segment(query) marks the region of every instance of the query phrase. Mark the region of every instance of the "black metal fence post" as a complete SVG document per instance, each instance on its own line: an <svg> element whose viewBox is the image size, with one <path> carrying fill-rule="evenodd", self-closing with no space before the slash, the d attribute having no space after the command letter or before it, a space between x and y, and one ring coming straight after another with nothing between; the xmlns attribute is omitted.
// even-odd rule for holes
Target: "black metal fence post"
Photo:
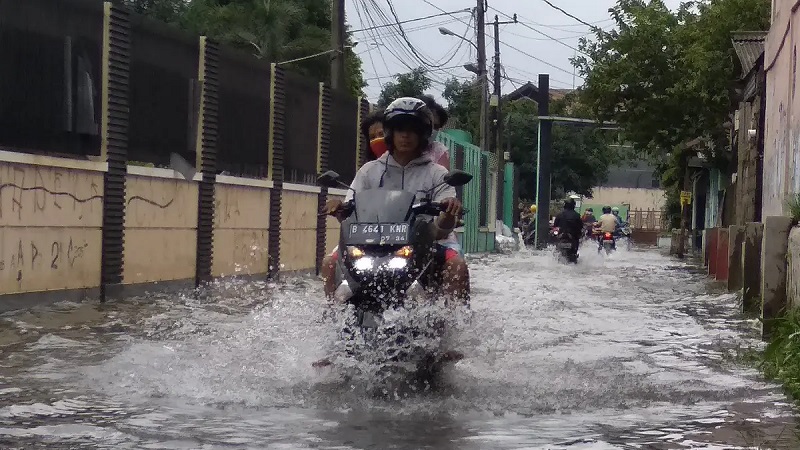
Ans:
<svg viewBox="0 0 800 450"><path fill-rule="evenodd" d="M195 285L210 281L213 261L214 194L216 177L219 83L219 47L215 42L203 36L200 39L200 45L198 78L201 93L199 109L197 135L198 140L196 148L197 159L196 164L202 175L198 188L198 213L197 236L196 271Z"/></svg>
<svg viewBox="0 0 800 450"><path fill-rule="evenodd" d="M330 147L330 131L331 127L330 112L331 97L329 88L323 83L319 83L318 137L317 156L317 164L316 168L318 175L328 170L328 163ZM316 274L319 275L324 257L326 252L327 234L327 216L322 215L318 215L317 221L316 246ZM322 210L327 200L328 189L323 186L319 195L318 202L318 211Z"/></svg>
<svg viewBox="0 0 800 450"><path fill-rule="evenodd" d="M115 6L110 2L105 2L104 7L102 90L101 154L108 164L108 169L104 177L104 187L101 270L101 300L104 301L122 286L123 279L124 254L123 256L127 164L128 156L129 103L131 35L130 13L126 8Z"/></svg>
<svg viewBox="0 0 800 450"><path fill-rule="evenodd" d="M268 235L269 277L273 278L277 276L280 270L280 254L282 194L284 176L283 171L284 146L286 115L286 75L283 69L273 63L271 67L270 101L269 148L269 158L268 171L269 177L273 182L273 188L270 195L270 208L269 231Z"/></svg>

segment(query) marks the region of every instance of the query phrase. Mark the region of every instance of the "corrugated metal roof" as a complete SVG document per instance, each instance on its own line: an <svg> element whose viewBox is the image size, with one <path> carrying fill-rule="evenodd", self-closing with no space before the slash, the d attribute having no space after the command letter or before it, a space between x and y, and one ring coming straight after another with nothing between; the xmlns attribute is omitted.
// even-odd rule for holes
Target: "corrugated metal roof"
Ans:
<svg viewBox="0 0 800 450"><path fill-rule="evenodd" d="M753 68L758 59L764 51L764 44L767 32L759 31L742 31L732 33L732 41L734 49L740 61L742 69L742 77L746 76Z"/></svg>

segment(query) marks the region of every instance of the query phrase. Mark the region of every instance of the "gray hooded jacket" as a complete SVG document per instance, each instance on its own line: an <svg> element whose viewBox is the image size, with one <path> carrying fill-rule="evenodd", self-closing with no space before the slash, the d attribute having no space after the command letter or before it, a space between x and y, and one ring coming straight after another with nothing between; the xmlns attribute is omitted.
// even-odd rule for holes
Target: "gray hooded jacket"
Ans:
<svg viewBox="0 0 800 450"><path fill-rule="evenodd" d="M433 161L430 152L426 151L419 157L411 161L405 167L398 164L388 151L378 159L367 163L359 169L350 187L356 192L368 189L383 188L393 190L403 190L417 193L418 200L424 196L424 192L443 182L448 170ZM433 191L432 201L439 202L447 198L456 198L456 191L454 187L445 184ZM451 232L448 238L438 241L442 243L458 243L455 233ZM346 201L353 199L353 191L347 191Z"/></svg>

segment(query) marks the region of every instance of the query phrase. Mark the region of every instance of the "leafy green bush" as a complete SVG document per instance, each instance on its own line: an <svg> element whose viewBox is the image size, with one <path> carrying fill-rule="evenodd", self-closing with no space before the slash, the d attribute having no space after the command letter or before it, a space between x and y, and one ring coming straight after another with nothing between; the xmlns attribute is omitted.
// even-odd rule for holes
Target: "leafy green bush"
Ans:
<svg viewBox="0 0 800 450"><path fill-rule="evenodd" d="M796 223L800 222L800 193L792 195L787 201L786 203L789 210L789 213L794 222Z"/></svg>
<svg viewBox="0 0 800 450"><path fill-rule="evenodd" d="M775 319L772 338L765 350L760 366L766 376L771 379L781 381L789 393L796 399L800 400L800 311L792 310L784 317Z"/></svg>

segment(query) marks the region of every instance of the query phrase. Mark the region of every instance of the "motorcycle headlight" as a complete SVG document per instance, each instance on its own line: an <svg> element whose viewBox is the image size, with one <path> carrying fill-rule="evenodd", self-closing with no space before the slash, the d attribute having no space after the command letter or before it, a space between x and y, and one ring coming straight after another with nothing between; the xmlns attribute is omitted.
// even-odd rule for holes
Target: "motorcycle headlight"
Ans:
<svg viewBox="0 0 800 450"><path fill-rule="evenodd" d="M356 259L361 258L365 254L363 250L358 247L354 246L348 246L347 248L347 252L348 254L351 258Z"/></svg>
<svg viewBox="0 0 800 450"><path fill-rule="evenodd" d="M407 258L412 256L413 252L413 250L411 246L404 246L396 251L394 254L396 256L403 257Z"/></svg>

